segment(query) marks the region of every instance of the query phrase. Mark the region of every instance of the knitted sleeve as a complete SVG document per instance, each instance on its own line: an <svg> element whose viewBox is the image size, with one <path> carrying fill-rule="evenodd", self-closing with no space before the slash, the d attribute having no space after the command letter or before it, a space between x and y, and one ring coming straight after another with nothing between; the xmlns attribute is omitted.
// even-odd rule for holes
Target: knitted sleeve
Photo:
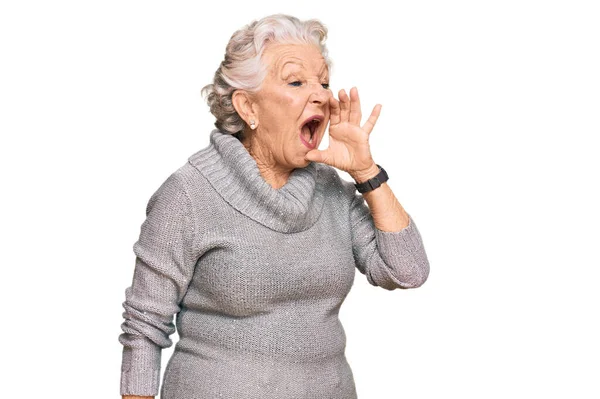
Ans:
<svg viewBox="0 0 600 399"><path fill-rule="evenodd" d="M121 377L121 395L157 396L159 387L161 360L161 349L173 345L169 336L176 331L172 318L180 309L179 305L186 291L192 276L196 261L193 247L195 227L191 215L191 202L182 182L175 171L151 197L146 208L146 218L142 225L139 238L133 247L136 258L132 284L125 292L123 332L119 337L119 342L123 345Z"/></svg>
<svg viewBox="0 0 600 399"><path fill-rule="evenodd" d="M420 234L414 221L409 213L409 225L399 232L387 232L380 230L375 226L373 218L363 196L355 190L352 183L347 182L347 188L351 184L355 194L350 205L350 217L353 253L358 270L367 277L368 283L389 290L400 288L415 288L421 286L427 279L429 272L429 263Z"/></svg>

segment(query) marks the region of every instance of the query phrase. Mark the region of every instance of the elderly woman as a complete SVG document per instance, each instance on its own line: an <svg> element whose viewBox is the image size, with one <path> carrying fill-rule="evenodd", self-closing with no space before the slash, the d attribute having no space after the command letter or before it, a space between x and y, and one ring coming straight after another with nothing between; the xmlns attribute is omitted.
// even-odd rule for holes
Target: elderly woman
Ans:
<svg viewBox="0 0 600 399"><path fill-rule="evenodd" d="M152 397L159 392L161 349L171 345L170 335L177 329L180 338L166 367L161 390L162 399L222 398L226 399L269 398L357 398L353 374L345 356L345 334L337 313L353 284L356 267L372 285L389 290L418 287L428 278L429 264L417 226L389 189L386 172L374 162L368 140L382 107L377 105L361 127L361 107L356 87L348 94L341 89L337 101L329 89L329 61L325 44L327 29L317 20L302 21L279 13L254 22L234 33L212 83L203 89L216 121L208 146L195 153L158 188L149 201L138 241L134 245L136 260L132 285L126 291L123 331L119 338L123 346L121 393L124 397ZM317 150L329 123L329 148ZM348 172L355 182L342 180L335 168Z"/></svg>

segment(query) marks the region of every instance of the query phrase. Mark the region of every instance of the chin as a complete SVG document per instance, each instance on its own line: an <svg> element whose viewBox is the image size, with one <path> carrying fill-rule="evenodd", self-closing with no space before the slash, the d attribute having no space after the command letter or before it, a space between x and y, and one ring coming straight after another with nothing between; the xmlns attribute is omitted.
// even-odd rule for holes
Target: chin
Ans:
<svg viewBox="0 0 600 399"><path fill-rule="evenodd" d="M308 151L298 151L295 155L293 163L295 168L303 168L307 166L311 163L311 161L305 159L305 156Z"/></svg>

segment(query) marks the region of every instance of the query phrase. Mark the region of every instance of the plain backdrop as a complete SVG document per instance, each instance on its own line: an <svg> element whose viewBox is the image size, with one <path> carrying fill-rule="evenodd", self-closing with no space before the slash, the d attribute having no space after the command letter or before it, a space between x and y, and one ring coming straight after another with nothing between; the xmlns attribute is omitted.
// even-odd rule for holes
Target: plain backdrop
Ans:
<svg viewBox="0 0 600 399"><path fill-rule="evenodd" d="M0 6L0 127L2 310L2 397L119 398L121 346L118 342L125 288L131 283L134 264L133 244L137 239L150 195L193 153L207 145L214 120L199 92L211 80L233 32L255 19L279 12L320 20L329 28L328 46L333 63L331 86L334 92L357 86L366 117L378 102L384 107L371 137L372 155L390 173L389 185L419 227L432 268L428 282L419 289L387 291L370 285L360 272L339 314L347 335L347 357L354 372L359 398L600 398L599 253L600 198L598 191L600 113L600 14L595 1L446 1L280 2L122 1L4 1ZM163 351L163 366L172 352Z"/></svg>

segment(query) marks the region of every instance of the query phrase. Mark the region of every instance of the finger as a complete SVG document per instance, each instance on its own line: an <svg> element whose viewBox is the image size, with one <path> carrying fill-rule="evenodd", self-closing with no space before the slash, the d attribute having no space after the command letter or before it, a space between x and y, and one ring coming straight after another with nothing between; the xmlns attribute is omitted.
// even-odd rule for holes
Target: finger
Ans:
<svg viewBox="0 0 600 399"><path fill-rule="evenodd" d="M330 124L332 125L340 123L340 105L339 101L337 101L333 95L330 98L329 102L330 112Z"/></svg>
<svg viewBox="0 0 600 399"><path fill-rule="evenodd" d="M349 122L358 126L360 125L362 116L361 113L361 108L360 101L357 88L353 87L350 91L350 109Z"/></svg>
<svg viewBox="0 0 600 399"><path fill-rule="evenodd" d="M361 129L365 130L369 135L373 129L374 126L379 117L382 106L381 104L377 104L374 108L369 118L365 123Z"/></svg>
<svg viewBox="0 0 600 399"><path fill-rule="evenodd" d="M348 121L350 108L350 99L343 88L339 92L339 96L341 112L340 117L342 122Z"/></svg>
<svg viewBox="0 0 600 399"><path fill-rule="evenodd" d="M330 159L330 156L329 149L324 150L320 150L316 149L310 151L305 154L305 159L309 161L312 161L320 163L328 163Z"/></svg>

